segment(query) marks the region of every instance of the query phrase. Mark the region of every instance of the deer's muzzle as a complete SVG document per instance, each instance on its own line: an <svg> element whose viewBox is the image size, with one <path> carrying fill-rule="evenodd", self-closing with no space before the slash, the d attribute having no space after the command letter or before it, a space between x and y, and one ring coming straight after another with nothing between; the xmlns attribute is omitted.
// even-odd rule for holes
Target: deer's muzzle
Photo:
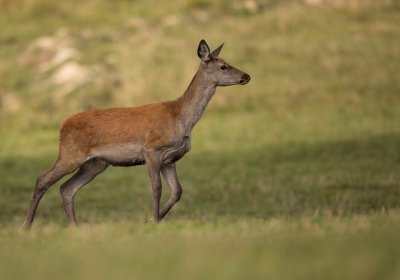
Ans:
<svg viewBox="0 0 400 280"><path fill-rule="evenodd" d="M248 83L249 83L249 82L251 79L250 75L249 75L245 73L241 78L239 82L239 84L244 85Z"/></svg>

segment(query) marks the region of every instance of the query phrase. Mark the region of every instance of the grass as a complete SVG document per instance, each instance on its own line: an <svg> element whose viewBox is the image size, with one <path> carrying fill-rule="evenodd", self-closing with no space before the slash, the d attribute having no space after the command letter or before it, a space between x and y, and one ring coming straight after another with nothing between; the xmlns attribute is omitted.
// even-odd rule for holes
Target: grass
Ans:
<svg viewBox="0 0 400 280"><path fill-rule="evenodd" d="M178 1L158 3L154 10L154 2L95 1L56 3L45 0L0 2L0 77L0 210L0 272L4 279L74 278L195 279L398 279L400 275L398 235L400 228L400 158L399 31L399 5L395 2L353 1L351 5L329 5L311 6L299 1L259 1L256 10L247 9L241 1ZM38 174L52 165L57 155L58 123L67 115L91 107L132 106L176 97L184 91L197 67L196 46L201 37L206 39L213 48L225 41L221 57L252 75L250 85L219 89L203 118L193 132L192 151L177 164L183 188L183 198L160 225L143 224L152 211L146 168L110 168L76 195L76 209L81 228L74 230L67 229L57 184L46 195L40 204L32 232L19 231ZM92 79L57 99L63 88L50 84L55 68L42 73L35 64L24 64L21 58L35 39L43 36L64 37L79 54L73 61L88 69L97 69ZM10 107L10 94L18 106ZM164 187L163 202L168 198L168 190Z"/></svg>
<svg viewBox="0 0 400 280"><path fill-rule="evenodd" d="M100 279L119 278L150 279L162 276L165 279L182 279L189 276L193 279L204 279L210 277L221 279L242 279L247 276L253 279L263 279L267 277L283 279L352 279L356 278L371 279L396 279L398 273L399 246L397 240L398 223L393 227L393 220L398 222L398 212L385 215L358 216L346 219L341 218L315 219L271 219L267 221L252 219L206 223L184 220L158 225L138 226L131 223L105 223L94 225L85 225L77 231L67 231L55 225L44 225L29 234L12 231L2 231L1 242L2 248L9 248L17 237L19 241L10 251L2 250L2 271L12 279L55 277L62 279L95 277Z"/></svg>

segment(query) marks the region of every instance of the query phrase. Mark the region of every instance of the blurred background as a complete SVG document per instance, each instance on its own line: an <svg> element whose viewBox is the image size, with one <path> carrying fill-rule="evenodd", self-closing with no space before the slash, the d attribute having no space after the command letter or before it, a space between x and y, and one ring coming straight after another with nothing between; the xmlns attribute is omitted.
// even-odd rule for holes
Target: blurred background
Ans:
<svg viewBox="0 0 400 280"><path fill-rule="evenodd" d="M221 90L211 105L211 112L265 112L278 118L308 114L314 116L337 112L347 113L368 112L379 118L384 112L393 112L399 92L398 71L398 1L337 0L275 1L271 0L225 1L188 0L174 1L105 1L97 0L56 2L41 0L2 1L1 6L1 81L1 124L9 128L53 127L58 125L59 119L81 110L94 107L131 106L180 96L188 85L199 63L196 53L197 43L204 37L212 48L225 41L223 56L231 63L252 74L254 81L249 86Z"/></svg>
<svg viewBox="0 0 400 280"><path fill-rule="evenodd" d="M212 49L225 42L220 56L229 63L250 74L253 80L246 86L219 88L202 119L193 131L192 151L177 164L184 191L182 200L167 218L169 225L143 228L141 224L150 214L151 202L145 167L109 169L76 196L77 220L92 226L73 240L83 246L94 236L97 243L86 245L89 253L100 245L110 251L116 246L113 256L131 256L130 245L135 248L136 261L149 266L157 256L146 248L131 244L137 239L164 247L162 236L167 235L168 250L180 260L177 265L165 251L154 276L174 275L177 271L193 279L211 275L224 279L243 279L247 274L261 280L267 275L283 280L288 266L299 279L313 279L305 268L313 262L315 272L327 279L343 279L343 275L355 279L398 279L400 252L395 232L400 229L400 65L400 2L396 0L179 0L172 1L82 0L57 1L48 0L0 0L0 243L6 247L1 257L8 260L3 268L10 275L25 277L25 270L15 271L21 259L28 262L38 249L42 257L54 256L54 260L72 257L75 248L65 247L62 240L71 234L64 231L65 219L57 186L52 187L42 201L37 214L38 234L29 237L16 234L15 229L23 220L37 176L52 165L57 156L59 123L67 116L89 108L133 106L177 98L185 91L200 63L196 53L199 41L204 38ZM207 256L224 259L232 241L240 254L229 256L223 272L211 264ZM43 250L35 243L46 244L40 237L52 238L56 231L54 250ZM128 261L119 265L123 277L132 276ZM39 273L59 273L60 267L47 271L44 264L38 262ZM121 244L104 245L116 234L123 240ZM98 266L110 260L104 258L90 265L93 274ZM104 266L102 275L106 280L112 271ZM82 266L74 272L77 277L86 275ZM197 274L197 265L208 267L203 274ZM290 247L299 248L297 255L291 255ZM345 267L343 271L336 271L333 264ZM201 252L208 244L213 244L213 249ZM165 186L163 202L169 197ZM265 265L266 260L272 260L272 267ZM176 235L185 241L177 244ZM354 244L359 249L347 250ZM11 257L7 248L14 248ZM88 252L77 259L84 260Z"/></svg>

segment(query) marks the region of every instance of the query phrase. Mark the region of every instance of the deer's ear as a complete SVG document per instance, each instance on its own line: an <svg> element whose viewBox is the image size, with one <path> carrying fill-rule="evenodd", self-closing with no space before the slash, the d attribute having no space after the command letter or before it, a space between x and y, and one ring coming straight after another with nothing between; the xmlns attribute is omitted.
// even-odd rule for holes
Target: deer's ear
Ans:
<svg viewBox="0 0 400 280"><path fill-rule="evenodd" d="M223 42L220 46L213 51L210 53L212 54L210 54L212 58L218 58L219 55L222 48L224 44Z"/></svg>
<svg viewBox="0 0 400 280"><path fill-rule="evenodd" d="M211 59L210 52L210 50L205 40L201 40L198 47L197 53L199 57L202 61L207 62Z"/></svg>

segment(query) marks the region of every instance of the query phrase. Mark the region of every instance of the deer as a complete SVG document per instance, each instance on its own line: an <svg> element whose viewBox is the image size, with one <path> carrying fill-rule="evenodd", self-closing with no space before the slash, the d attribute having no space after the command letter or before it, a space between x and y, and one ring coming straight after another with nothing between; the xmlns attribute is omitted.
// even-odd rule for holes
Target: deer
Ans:
<svg viewBox="0 0 400 280"><path fill-rule="evenodd" d="M51 168L38 176L23 228L30 228L40 201L48 189L63 177L76 171L71 177L59 187L68 224L73 227L77 226L74 205L74 197L77 192L110 166L126 166L147 165L147 169L152 193L152 217L150 221L154 223L159 223L180 199L182 194L182 188L177 176L176 162L191 150L191 134L192 130L202 116L209 102L214 95L217 87L248 84L251 77L246 73L230 65L219 57L223 44L211 52L205 40L201 40L197 49L197 54L201 61L198 69L191 82L183 95L174 100L134 107L111 108L105 109L91 109L76 114L64 120L60 127L59 150L58 158ZM170 188L171 194L164 206L160 209L160 200L162 191L161 174Z"/></svg>

